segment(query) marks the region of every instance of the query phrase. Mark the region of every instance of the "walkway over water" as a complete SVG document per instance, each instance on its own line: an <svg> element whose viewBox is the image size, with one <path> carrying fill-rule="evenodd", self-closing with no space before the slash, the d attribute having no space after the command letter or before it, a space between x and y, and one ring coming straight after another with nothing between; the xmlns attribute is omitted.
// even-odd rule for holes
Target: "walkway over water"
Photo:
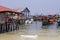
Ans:
<svg viewBox="0 0 60 40"><path fill-rule="evenodd" d="M12 32L11 32L0 34L0 39L3 40L60 40L60 29L57 28L57 23L55 21L52 25L42 26L42 22L33 22L32 24L28 24L22 25L20 26L20 30L19 30ZM41 27L48 27L44 29L44 28Z"/></svg>

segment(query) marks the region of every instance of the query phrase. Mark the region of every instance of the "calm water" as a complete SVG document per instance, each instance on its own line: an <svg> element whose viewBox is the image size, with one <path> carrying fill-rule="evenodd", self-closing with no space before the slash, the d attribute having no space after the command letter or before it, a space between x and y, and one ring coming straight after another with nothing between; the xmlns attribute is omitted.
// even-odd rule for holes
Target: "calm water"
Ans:
<svg viewBox="0 0 60 40"><path fill-rule="evenodd" d="M12 32L11 32L0 34L0 40L60 40L60 29L57 28L57 23L55 21L53 24L45 26L42 26L42 22L33 22L32 24L28 24L22 25L20 26L20 30L19 30ZM45 28L42 28L43 27Z"/></svg>

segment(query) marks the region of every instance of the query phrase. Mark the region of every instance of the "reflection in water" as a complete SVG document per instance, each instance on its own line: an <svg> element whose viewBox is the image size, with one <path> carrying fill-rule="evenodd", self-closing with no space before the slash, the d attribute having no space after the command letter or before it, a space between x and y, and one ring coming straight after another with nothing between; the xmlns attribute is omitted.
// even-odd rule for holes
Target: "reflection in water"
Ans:
<svg viewBox="0 0 60 40"><path fill-rule="evenodd" d="M45 29L41 27L46 27L46 26L42 26L42 22L37 22L39 21L35 22L31 23L33 24L22 25L20 26L20 30L18 31L11 32L0 34L0 39L3 40L60 40L60 29L57 29L57 23L55 22L52 24L47 26L48 28Z"/></svg>

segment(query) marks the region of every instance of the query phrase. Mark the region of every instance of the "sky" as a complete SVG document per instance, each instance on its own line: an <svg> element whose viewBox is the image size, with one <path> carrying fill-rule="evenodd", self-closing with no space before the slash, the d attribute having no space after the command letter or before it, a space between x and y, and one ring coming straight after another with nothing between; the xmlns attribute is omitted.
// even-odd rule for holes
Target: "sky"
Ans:
<svg viewBox="0 0 60 40"><path fill-rule="evenodd" d="M35 15L39 14L37 15L42 14L52 14L59 13L60 11L60 0L0 0L0 5L5 6L9 8L19 8L23 7L21 8L28 7L31 12L31 14L37 14Z"/></svg>

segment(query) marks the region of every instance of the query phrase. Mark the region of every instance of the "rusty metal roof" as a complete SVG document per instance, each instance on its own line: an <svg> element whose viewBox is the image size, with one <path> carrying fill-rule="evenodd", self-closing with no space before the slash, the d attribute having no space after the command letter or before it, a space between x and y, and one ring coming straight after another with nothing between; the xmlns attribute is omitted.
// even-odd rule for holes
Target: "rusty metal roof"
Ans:
<svg viewBox="0 0 60 40"><path fill-rule="evenodd" d="M6 7L2 6L0 6L0 12L3 11L8 11L17 12L17 11Z"/></svg>

